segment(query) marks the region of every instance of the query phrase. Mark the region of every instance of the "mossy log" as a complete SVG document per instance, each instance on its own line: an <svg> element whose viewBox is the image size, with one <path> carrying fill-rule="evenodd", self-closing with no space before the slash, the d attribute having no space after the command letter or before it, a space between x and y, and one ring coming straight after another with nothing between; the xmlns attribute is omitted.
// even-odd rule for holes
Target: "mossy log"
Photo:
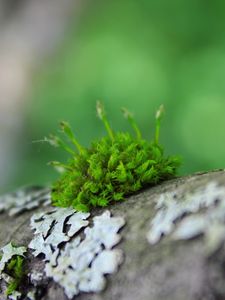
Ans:
<svg viewBox="0 0 225 300"><path fill-rule="evenodd" d="M200 235L192 239L181 241L174 240L169 235L154 245L150 245L146 237L150 228L150 224L156 213L155 204L160 195L167 192L190 193L194 190L211 182L216 182L221 186L225 186L225 172L221 170L212 172L193 175L168 181L157 186L146 189L122 202L112 205L108 208L113 216L120 216L124 217L126 224L120 233L122 237L119 247L124 253L124 261L117 273L107 277L107 287L100 293L81 293L73 299L80 300L137 300L202 300L225 299L225 251L223 243L212 255L206 255L204 239ZM5 211L0 216L0 248L12 241L16 244L27 246L33 237L33 233L30 226L30 219L33 214L48 208L39 208L28 212L24 212L15 217L9 217ZM62 288L50 279L44 278L38 287L39 291L38 298L44 300L67 299ZM44 264L42 259L34 258L30 252L28 261L29 269L43 270ZM93 214L97 215L105 209L95 209ZM0 293L0 299L4 299L4 295Z"/></svg>

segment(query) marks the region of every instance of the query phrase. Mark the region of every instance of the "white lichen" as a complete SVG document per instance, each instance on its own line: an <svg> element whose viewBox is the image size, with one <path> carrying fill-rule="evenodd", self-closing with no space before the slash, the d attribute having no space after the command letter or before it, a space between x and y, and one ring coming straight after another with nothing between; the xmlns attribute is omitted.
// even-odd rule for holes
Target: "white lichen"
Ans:
<svg viewBox="0 0 225 300"><path fill-rule="evenodd" d="M33 290L31 291L29 291L27 295L27 300L36 300L35 293L35 291Z"/></svg>
<svg viewBox="0 0 225 300"><path fill-rule="evenodd" d="M106 211L102 214L93 218L93 226L89 228L87 219L90 215L87 213L75 212L75 210L59 208L53 212L46 214L39 214L32 217L31 225L35 232L35 237L31 242L29 247L35 250L33 255L37 255L41 253L45 254L45 274L50 277L62 287L69 298L72 298L82 292L99 292L103 290L106 284L105 274L111 274L117 271L118 267L122 262L123 257L122 250L112 248L118 244L122 237L117 232L124 226L125 222L122 217L112 217L109 211ZM76 234L83 229L82 236ZM64 246L61 245L64 241Z"/></svg>
<svg viewBox="0 0 225 300"><path fill-rule="evenodd" d="M28 274L30 282L33 284L31 285L35 285L34 286L43 279L43 274L42 272L32 271L33 272Z"/></svg>
<svg viewBox="0 0 225 300"><path fill-rule="evenodd" d="M11 259L12 257L18 255L23 257L27 250L25 247L16 247L11 244L13 243L10 243L0 249L1 253L2 251L2 256L0 262L0 277L6 265Z"/></svg>
<svg viewBox="0 0 225 300"><path fill-rule="evenodd" d="M22 296L20 292L16 291L13 291L11 295L8 296L8 299L11 300L17 300L21 299L21 295Z"/></svg>
<svg viewBox="0 0 225 300"><path fill-rule="evenodd" d="M190 216L185 218L179 223L179 225L173 234L173 238L176 239L190 239L195 237L201 234L203 234L207 223L205 218L201 216L197 215Z"/></svg>
<svg viewBox="0 0 225 300"><path fill-rule="evenodd" d="M210 254L217 249L225 239L225 187L220 186L215 182L211 182L190 194L182 194L174 192L162 194L158 200L157 198L156 208L157 212L151 223L150 229L147 234L147 238L150 244L156 244L164 236L171 234L173 239L180 240L185 240L194 238L200 235L203 235L207 253Z"/></svg>
<svg viewBox="0 0 225 300"><path fill-rule="evenodd" d="M31 241L29 245L29 248L34 250L33 253L34 256L37 256L42 253L43 254L45 255L46 259L50 259L50 256L51 258L53 252L50 246L51 245L46 244L44 239L42 235L40 234L36 235Z"/></svg>
<svg viewBox="0 0 225 300"><path fill-rule="evenodd" d="M69 241L71 237L75 234L82 228L87 226L89 222L86 220L90 215L90 213L77 212L73 209L69 208L59 208L46 213L41 213L33 215L31 219L31 227L34 231L35 237L30 241L29 248L34 249L33 255L37 256L42 253L45 254L46 261L50 259L59 244ZM70 226L68 232L64 230L66 226Z"/></svg>
<svg viewBox="0 0 225 300"><path fill-rule="evenodd" d="M3 280L7 286L12 282L13 278L6 273L5 274L5 269L8 262L15 256L23 256L24 258L24 255L27 251L28 250L24 247L14 247L11 242L0 249L1 254L0 267L0 280ZM13 291L12 294L9 295L7 299L15 300L20 299L21 295L21 293L17 291Z"/></svg>
<svg viewBox="0 0 225 300"><path fill-rule="evenodd" d="M0 213L3 212L7 212L9 216L14 216L24 211L31 210L38 207L43 206L45 206L49 204L51 199L50 190L47 188L31 187L26 188L20 189L12 193L4 195L0 197Z"/></svg>

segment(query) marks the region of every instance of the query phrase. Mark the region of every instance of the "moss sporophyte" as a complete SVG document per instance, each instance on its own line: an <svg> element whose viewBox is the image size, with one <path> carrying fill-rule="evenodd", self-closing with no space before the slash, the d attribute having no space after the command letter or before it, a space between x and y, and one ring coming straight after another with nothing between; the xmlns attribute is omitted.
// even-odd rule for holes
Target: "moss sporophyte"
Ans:
<svg viewBox="0 0 225 300"><path fill-rule="evenodd" d="M73 207L77 210L82 211L88 211L93 207L99 206L104 207L115 202L123 200L128 196L148 186L153 186L165 180L175 177L178 168L180 164L180 158L177 156L165 156L163 147L159 143L160 126L162 117L164 110L162 105L156 113L156 125L155 136L150 142L144 139L131 113L126 109L122 109L124 116L130 123L134 131L134 136L127 132L114 132L109 123L103 105L97 101L97 115L103 123L106 129L108 135L96 141L92 142L90 147L86 148L80 145L75 136L70 126L67 122L61 122L60 125L62 132L67 138L72 146L68 144L58 136L52 136L44 139L53 146L60 147L69 153L70 157L66 165L58 162L50 162L53 166L58 167L64 170L61 176L52 186L52 204L56 206L65 207Z"/></svg>

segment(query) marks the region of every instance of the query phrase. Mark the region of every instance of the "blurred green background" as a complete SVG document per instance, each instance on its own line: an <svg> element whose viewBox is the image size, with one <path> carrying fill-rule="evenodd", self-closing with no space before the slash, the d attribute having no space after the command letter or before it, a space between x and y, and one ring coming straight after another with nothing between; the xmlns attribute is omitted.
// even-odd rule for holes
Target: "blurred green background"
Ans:
<svg viewBox="0 0 225 300"><path fill-rule="evenodd" d="M23 134L20 139L22 151L7 186L11 188L26 184L48 184L59 175L45 163L51 160L66 160L64 153L45 144L31 142L41 139L49 134L57 132L58 121L65 120L70 122L80 142L87 147L91 140L100 137L105 133L101 122L96 118L95 105L98 98L104 102L112 127L116 130L130 130L120 111L122 105L133 112L145 138L151 139L154 132L154 113L162 102L167 110L162 124L161 141L167 154L180 154L183 158L183 164L179 175L218 168L225 168L224 152L225 148L225 1L193 0L138 0L115 0L111 1L97 0L92 2L87 0L80 14L79 21L72 20L61 42L33 75L32 84L25 107Z"/></svg>

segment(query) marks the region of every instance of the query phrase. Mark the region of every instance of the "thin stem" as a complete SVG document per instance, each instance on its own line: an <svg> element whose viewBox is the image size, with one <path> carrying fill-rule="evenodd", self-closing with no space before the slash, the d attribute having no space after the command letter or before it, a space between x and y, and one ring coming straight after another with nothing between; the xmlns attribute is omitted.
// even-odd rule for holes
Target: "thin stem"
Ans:
<svg viewBox="0 0 225 300"><path fill-rule="evenodd" d="M126 108L122 108L122 112L123 112L125 118L128 119L129 122L134 130L136 134L137 139L142 139L142 135L135 120L134 120L133 116Z"/></svg>
<svg viewBox="0 0 225 300"><path fill-rule="evenodd" d="M160 133L161 122L157 120L156 122L155 137L155 142L158 146L159 143L159 139Z"/></svg>
<svg viewBox="0 0 225 300"><path fill-rule="evenodd" d="M156 114L156 122L155 137L155 142L158 146L159 142L160 130L161 125L161 121L164 114L164 107L162 104L157 111Z"/></svg>
<svg viewBox="0 0 225 300"><path fill-rule="evenodd" d="M70 140L75 146L79 152L80 153L84 152L83 151L83 148L79 143L76 138L69 124L70 123L68 123L64 121L60 122L60 125L63 132L67 135Z"/></svg>
<svg viewBox="0 0 225 300"><path fill-rule="evenodd" d="M75 154L73 150L61 139L57 136L52 135L51 134L49 138L45 137L43 141L47 142L52 146L56 147L60 147L69 153L73 155Z"/></svg>
<svg viewBox="0 0 225 300"><path fill-rule="evenodd" d="M73 168L67 165L57 161L51 161L47 164L49 165L57 168L59 167L67 170L71 170L72 172Z"/></svg>
<svg viewBox="0 0 225 300"><path fill-rule="evenodd" d="M114 141L114 134L112 128L111 128L105 113L104 108L101 102L99 101L97 101L97 103L96 108L98 117L102 120L108 134L111 140Z"/></svg>

